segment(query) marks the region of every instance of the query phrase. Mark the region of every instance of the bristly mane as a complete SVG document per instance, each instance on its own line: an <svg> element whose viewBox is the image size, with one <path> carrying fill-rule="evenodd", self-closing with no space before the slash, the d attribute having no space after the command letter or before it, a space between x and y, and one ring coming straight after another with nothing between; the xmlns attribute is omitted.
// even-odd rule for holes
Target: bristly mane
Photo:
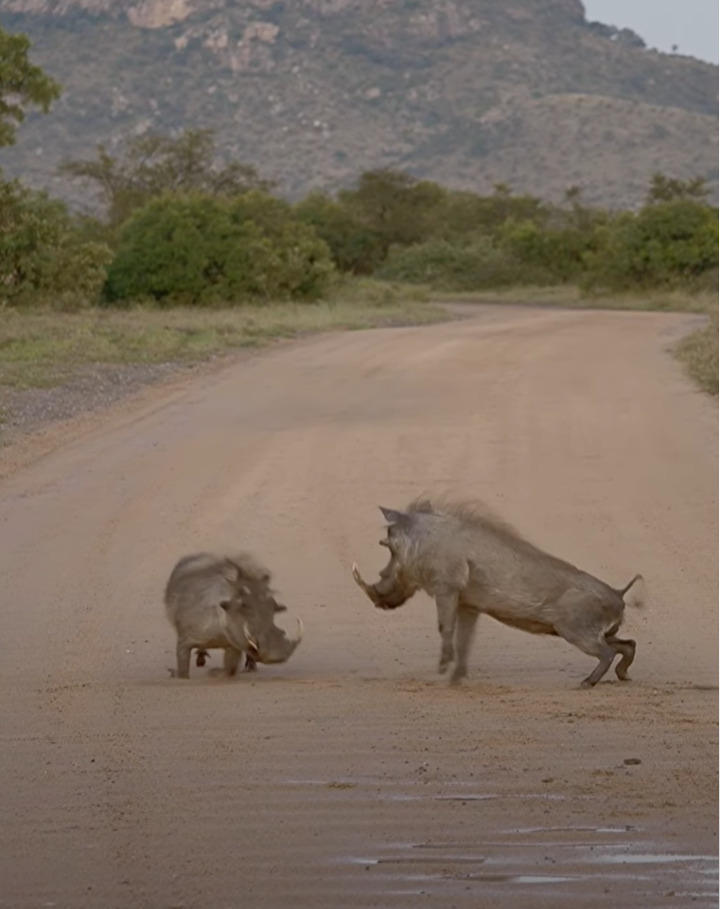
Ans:
<svg viewBox="0 0 720 909"><path fill-rule="evenodd" d="M442 495L431 497L425 495L417 498L407 507L407 513L424 513L450 517L467 526L485 530L490 530L507 541L513 543L528 552L541 553L546 557L554 558L565 564L571 564L545 553L524 537L509 523L502 518L480 499L455 499Z"/></svg>
<svg viewBox="0 0 720 909"><path fill-rule="evenodd" d="M265 566L260 563L257 559L249 553L245 552L240 552L229 556L225 556L225 560L237 568L240 573L241 578L244 577L250 580L265 581L269 581L272 575Z"/></svg>
<svg viewBox="0 0 720 909"><path fill-rule="evenodd" d="M481 500L477 499L456 500L444 495L430 496L424 495L411 502L407 509L407 513L424 513L450 517L467 526L490 531L530 555L550 559L557 564L576 569L571 563L545 552L521 535L514 527L499 516Z"/></svg>
<svg viewBox="0 0 720 909"><path fill-rule="evenodd" d="M408 513L429 513L452 517L465 524L484 528L491 527L508 536L527 542L515 528L502 518L480 499L455 500L442 495L431 497L427 496L417 497L407 508Z"/></svg>

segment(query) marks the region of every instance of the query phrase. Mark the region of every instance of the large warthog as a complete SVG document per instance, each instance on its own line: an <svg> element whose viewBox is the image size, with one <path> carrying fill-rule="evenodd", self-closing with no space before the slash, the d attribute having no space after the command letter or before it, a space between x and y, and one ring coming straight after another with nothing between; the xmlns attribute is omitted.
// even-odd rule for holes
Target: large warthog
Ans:
<svg viewBox="0 0 720 909"><path fill-rule="evenodd" d="M245 553L229 556L218 556L206 553L184 556L175 566L167 583L164 597L166 613L177 632L177 678L188 678L192 648L197 649L197 665L203 665L209 649L224 648L224 670L232 677L237 671L241 657L245 653L251 669L256 662L271 663L285 662L292 655L302 636L302 624L298 618L298 636L292 640L274 622L275 613L286 611L286 606L277 603L270 586L271 574L250 555Z"/></svg>
<svg viewBox="0 0 720 909"><path fill-rule="evenodd" d="M380 508L388 523L387 537L379 542L390 550L391 558L375 584L368 585L353 564L353 577L378 609L399 608L420 589L435 598L442 644L439 668L441 673L456 659L452 682L467 676L467 658L479 614L485 613L507 625L536 634L558 635L600 661L581 686L594 686L609 669L616 655L621 655L615 671L619 679L628 680L627 671L635 656L636 642L616 637L624 616L624 596L641 575L637 575L620 591L562 560L541 551L479 503L417 500L405 512Z"/></svg>

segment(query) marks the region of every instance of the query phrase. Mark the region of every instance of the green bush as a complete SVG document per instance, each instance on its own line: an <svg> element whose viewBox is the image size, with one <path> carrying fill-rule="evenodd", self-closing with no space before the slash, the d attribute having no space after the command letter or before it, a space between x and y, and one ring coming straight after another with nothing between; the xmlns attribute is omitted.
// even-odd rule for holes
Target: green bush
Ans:
<svg viewBox="0 0 720 909"><path fill-rule="evenodd" d="M74 308L96 302L106 277L105 269L113 255L105 243L83 240L64 204L50 199L45 193L29 190L16 181L8 182L0 180L0 210L2 214L0 225L0 302L9 305L51 304L61 297L65 305Z"/></svg>
<svg viewBox="0 0 720 909"><path fill-rule="evenodd" d="M379 278L427 285L435 289L451 291L471 291L520 284L548 284L551 277L540 267L522 265L506 251L494 245L490 238L480 238L470 245L465 246L442 240L434 240L408 247L392 247L384 266L377 272Z"/></svg>
<svg viewBox="0 0 720 909"><path fill-rule="evenodd" d="M384 254L381 239L371 227L363 221L359 213L352 208L333 200L323 193L312 193L295 206L295 215L300 221L312 227L317 235L324 240L331 252L335 265L340 271L358 275L369 275L381 264Z"/></svg>
<svg viewBox="0 0 720 909"><path fill-rule="evenodd" d="M284 205L263 194L252 193L250 200L243 197L227 200L202 194L166 195L153 200L129 219L121 230L117 255L108 270L106 297L112 304L145 296L154 299L158 305L210 305L274 299L316 299L325 292L334 275L330 252L310 227L278 216ZM266 224L258 223L263 213L270 217Z"/></svg>
<svg viewBox="0 0 720 909"><path fill-rule="evenodd" d="M552 283L565 283L578 277L584 269L585 258L592 247L592 232L569 226L558 227L544 226L529 220L505 222L500 231L501 245L513 258L527 268L534 269L546 274Z"/></svg>
<svg viewBox="0 0 720 909"><path fill-rule="evenodd" d="M678 286L703 282L708 274L714 274L718 266L718 210L692 198L649 204L636 214L625 212L596 230L595 249L586 259L587 271L582 282L587 289L623 290Z"/></svg>

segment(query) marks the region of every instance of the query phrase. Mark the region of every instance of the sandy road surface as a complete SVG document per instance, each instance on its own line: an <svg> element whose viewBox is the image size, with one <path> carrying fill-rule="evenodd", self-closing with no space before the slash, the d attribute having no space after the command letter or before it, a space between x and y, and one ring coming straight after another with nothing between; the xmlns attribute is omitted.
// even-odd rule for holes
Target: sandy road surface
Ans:
<svg viewBox="0 0 720 909"><path fill-rule="evenodd" d="M469 320L430 328L381 330L318 337L244 360L214 374L153 393L0 482L2 625L0 666L2 803L0 906L119 909L416 907L708 906L717 904L717 420L715 403L694 391L666 350L688 327L687 317L651 314L543 311L484 308ZM632 684L611 677L589 692L576 687L595 662L560 640L537 638L481 620L467 683L455 690L434 672L439 651L433 604L422 595L389 615L373 609L349 577L353 558L370 577L385 563L378 503L399 508L419 491L464 490L485 498L540 545L620 586L639 570L648 578L649 608L630 612L625 630L639 642ZM167 574L180 553L215 546L251 547L273 566L280 595L306 622L306 639L290 663L227 681L195 669L189 683L169 679L175 644L159 600Z"/></svg>

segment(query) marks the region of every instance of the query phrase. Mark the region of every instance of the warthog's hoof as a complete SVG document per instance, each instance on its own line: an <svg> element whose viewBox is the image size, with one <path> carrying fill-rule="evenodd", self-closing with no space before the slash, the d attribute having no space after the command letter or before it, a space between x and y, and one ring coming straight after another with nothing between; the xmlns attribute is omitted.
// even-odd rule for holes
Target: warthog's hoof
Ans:
<svg viewBox="0 0 720 909"><path fill-rule="evenodd" d="M467 671L464 669L456 667L451 676L450 681L450 685L456 685L460 683L467 675Z"/></svg>

